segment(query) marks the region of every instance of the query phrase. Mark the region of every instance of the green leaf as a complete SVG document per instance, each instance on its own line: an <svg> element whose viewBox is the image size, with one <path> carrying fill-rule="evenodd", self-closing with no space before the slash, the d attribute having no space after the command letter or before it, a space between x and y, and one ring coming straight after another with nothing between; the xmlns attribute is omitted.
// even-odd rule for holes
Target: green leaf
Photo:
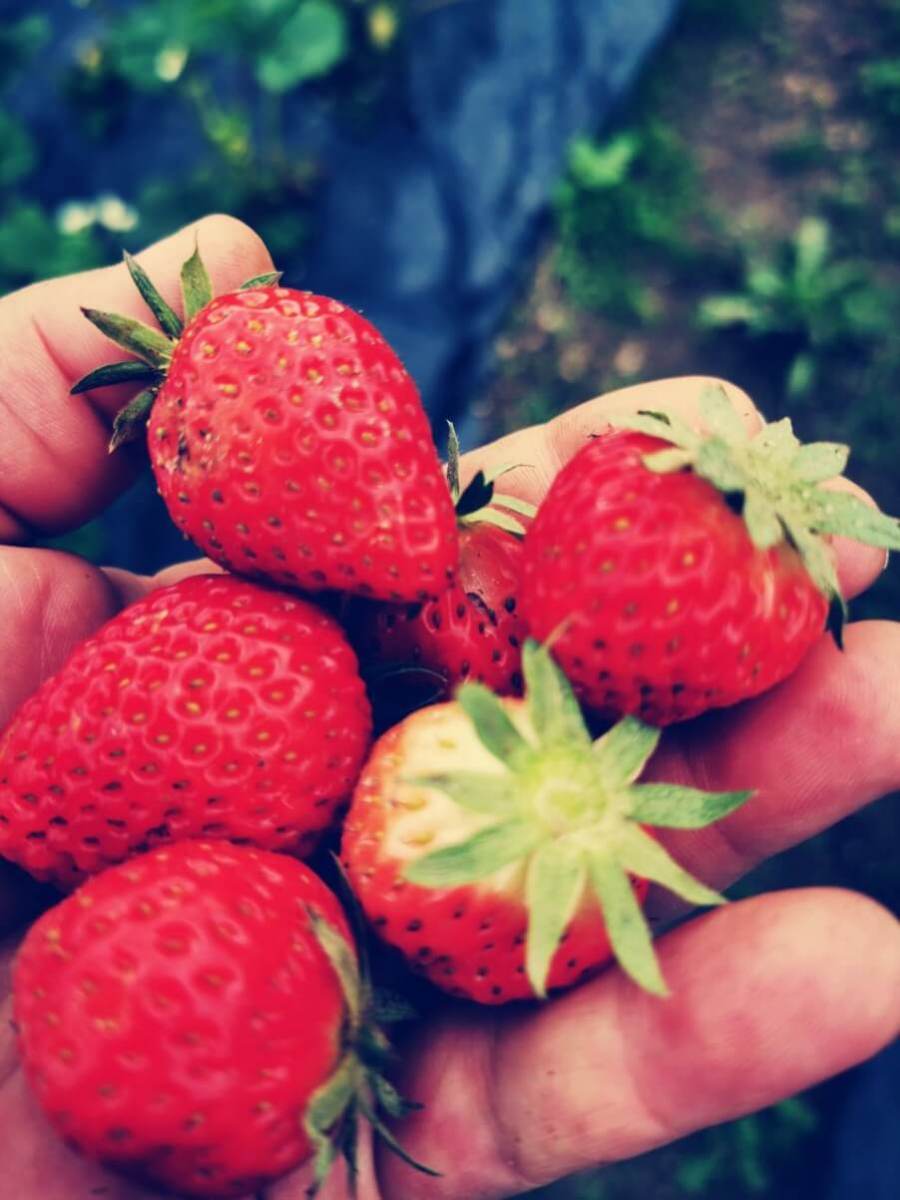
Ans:
<svg viewBox="0 0 900 1200"><path fill-rule="evenodd" d="M602 191L620 185L627 177L630 167L640 150L640 138L632 131L624 131L600 146L587 137L574 138L569 148L568 163L570 172L579 185L585 189Z"/></svg>
<svg viewBox="0 0 900 1200"><path fill-rule="evenodd" d="M453 422L448 420L447 459L447 481L450 492L455 505L459 498L460 494L459 463L460 455L460 444Z"/></svg>
<svg viewBox="0 0 900 1200"><path fill-rule="evenodd" d="M148 382L161 379L160 373L143 361L129 360L100 366L77 381L70 389L70 395L77 395L98 388L125 383Z"/></svg>
<svg viewBox="0 0 900 1200"><path fill-rule="evenodd" d="M445 793L457 804L470 811L501 817L513 812L517 805L517 793L511 776L465 771L460 771L449 774L421 777L405 781L415 786L431 788Z"/></svg>
<svg viewBox="0 0 900 1200"><path fill-rule="evenodd" d="M697 880L676 863L662 846L648 834L637 826L631 826L625 830L617 847L617 857L620 864L626 871L658 883L690 903L702 905L717 905L725 902L724 897Z"/></svg>
<svg viewBox="0 0 900 1200"><path fill-rule="evenodd" d="M348 49L347 23L343 12L330 0L301 0L293 14L280 29L277 39L259 55L256 66L257 80L265 90L276 93L290 91L306 80L327 74L346 56Z"/></svg>
<svg viewBox="0 0 900 1200"><path fill-rule="evenodd" d="M137 441L143 435L158 389L154 386L141 391L123 408L117 413L114 419L112 432L108 447L109 453L114 453L121 445Z"/></svg>
<svg viewBox="0 0 900 1200"><path fill-rule="evenodd" d="M388 1149L408 1165L420 1172L432 1177L440 1177L441 1173L423 1164L414 1158L406 1151L383 1121L368 1099L365 1093L361 1093L358 1098L359 1109L361 1113L377 1133Z"/></svg>
<svg viewBox="0 0 900 1200"><path fill-rule="evenodd" d="M817 442L799 446L794 461L794 468L799 478L805 482L812 484L817 484L842 475L848 462L850 448L842 444L823 442Z"/></svg>
<svg viewBox="0 0 900 1200"><path fill-rule="evenodd" d="M160 332L132 318L88 308L82 308L83 315L99 330L123 349L135 355L151 366L162 370L168 365L174 346L172 342Z"/></svg>
<svg viewBox="0 0 900 1200"><path fill-rule="evenodd" d="M744 324L753 324L758 314L757 304L750 298L737 294L730 295L710 295L699 304L697 312L697 319L701 328L712 329Z"/></svg>
<svg viewBox="0 0 900 1200"><path fill-rule="evenodd" d="M752 443L754 450L766 460L786 467L794 462L801 445L794 433L790 418L783 418L778 421L766 424L753 436Z"/></svg>
<svg viewBox="0 0 900 1200"><path fill-rule="evenodd" d="M344 936L337 930L311 906L307 906L306 910L315 938L328 960L339 980L351 1023L355 1027L359 1022L361 1015L361 985L356 955Z"/></svg>
<svg viewBox="0 0 900 1200"><path fill-rule="evenodd" d="M462 523L466 524L479 523L486 523L521 537L526 532L521 522L493 507L484 507L471 514L461 518Z"/></svg>
<svg viewBox="0 0 900 1200"><path fill-rule="evenodd" d="M378 1025L387 1025L413 1021L419 1019L420 1014L406 998L398 993L386 988L379 987L375 989L373 1001L372 1012L374 1019Z"/></svg>
<svg viewBox="0 0 900 1200"><path fill-rule="evenodd" d="M527 873L525 895L529 915L526 943L526 974L537 996L543 998L546 994L546 981L553 957L564 933L576 912L587 878L587 868L582 858L576 857L559 841L551 841L540 847L530 861Z"/></svg>
<svg viewBox="0 0 900 1200"><path fill-rule="evenodd" d="M813 581L822 593L829 598L841 596L834 557L831 549L819 535L813 532L801 521L794 521L791 511L783 511L781 515L791 541L801 556L805 567Z"/></svg>
<svg viewBox="0 0 900 1200"><path fill-rule="evenodd" d="M795 355L788 371L786 382L786 389L788 396L795 399L807 396L811 391L816 379L818 367L814 355L806 352L802 352Z"/></svg>
<svg viewBox="0 0 900 1200"><path fill-rule="evenodd" d="M631 882L624 870L607 852L591 856L589 865L590 881L601 906L607 934L619 965L640 986L653 994L664 996L667 991L654 950L650 931Z"/></svg>
<svg viewBox="0 0 900 1200"><path fill-rule="evenodd" d="M186 323L192 320L213 298L211 281L199 253L199 249L196 244L192 255L186 260L181 269L181 284Z"/></svg>
<svg viewBox="0 0 900 1200"><path fill-rule="evenodd" d="M747 481L746 474L730 453L729 449L721 440L715 439L702 442L694 458L694 469L696 473L706 479L722 492L731 493L743 491Z"/></svg>
<svg viewBox="0 0 900 1200"><path fill-rule="evenodd" d="M651 436L665 440L685 449L693 449L699 442L698 435L683 422L667 414L642 411L635 413L611 413L606 417L612 428L641 432Z"/></svg>
<svg viewBox="0 0 900 1200"><path fill-rule="evenodd" d="M147 274L134 257L125 251L123 257L130 275L138 290L165 333L176 340L183 331L183 324L180 318L168 304L158 291Z"/></svg>
<svg viewBox="0 0 900 1200"><path fill-rule="evenodd" d="M748 439L747 431L741 418L722 386L710 386L704 388L699 398L699 414L708 431L732 446L746 443Z"/></svg>
<svg viewBox="0 0 900 1200"><path fill-rule="evenodd" d="M510 765L531 749L529 744L512 722L502 703L489 689L478 683L466 683L457 691L456 698L474 726L479 739L488 751L503 763Z"/></svg>
<svg viewBox="0 0 900 1200"><path fill-rule="evenodd" d="M310 1097L303 1122L304 1129L314 1149L314 1176L317 1187L323 1182L336 1158L336 1149L330 1132L352 1103L357 1085L357 1064L353 1054L346 1054L333 1075Z"/></svg>
<svg viewBox="0 0 900 1200"><path fill-rule="evenodd" d="M749 483L744 493L742 515L752 541L757 548L765 550L777 545L785 539L785 532L776 510L759 487Z"/></svg>
<svg viewBox="0 0 900 1200"><path fill-rule="evenodd" d="M673 447L672 448L654 452L643 457L643 465L649 470L658 474L667 474L680 470L690 465L693 459L693 454L689 451Z"/></svg>
<svg viewBox="0 0 900 1200"><path fill-rule="evenodd" d="M492 499L492 504L501 506L515 512L532 518L536 515L537 507L532 503L504 493L494 492Z"/></svg>
<svg viewBox="0 0 900 1200"><path fill-rule="evenodd" d="M636 785L631 792L633 800L631 815L635 821L657 827L689 829L698 829L714 823L742 806L753 794L751 790L726 792L708 792L684 786L664 783L650 783Z"/></svg>
<svg viewBox="0 0 900 1200"><path fill-rule="evenodd" d="M0 108L0 145L3 151L0 157L0 187L7 190L30 174L36 162L36 155L33 141L26 127L17 119Z"/></svg>
<svg viewBox="0 0 900 1200"><path fill-rule="evenodd" d="M241 284L238 290L242 291L249 290L259 287L275 286L279 284L284 273L280 271L273 271L258 275L247 280Z"/></svg>
<svg viewBox="0 0 900 1200"><path fill-rule="evenodd" d="M534 850L541 840L541 832L536 826L519 820L510 820L487 827L461 843L439 849L414 860L406 868L403 875L412 882L429 888L452 888L486 878L508 865L524 858Z"/></svg>
<svg viewBox="0 0 900 1200"><path fill-rule="evenodd" d="M828 224L822 219L815 217L807 217L800 222L794 237L796 276L803 281L809 281L820 271L827 261L829 252L830 232Z"/></svg>
<svg viewBox="0 0 900 1200"><path fill-rule="evenodd" d="M813 506L811 525L816 532L841 535L866 544L885 549L900 550L900 522L871 507L855 496L847 492L820 489L815 491L811 498Z"/></svg>
<svg viewBox="0 0 900 1200"><path fill-rule="evenodd" d="M580 747L589 747L590 737L581 710L567 677L554 661L548 648L529 638L523 647L522 662L529 714L542 746L565 743Z"/></svg>
<svg viewBox="0 0 900 1200"><path fill-rule="evenodd" d="M593 743L594 754L603 773L605 781L610 788L620 788L631 784L638 777L657 747L661 736L661 730L645 723L632 716L626 716Z"/></svg>

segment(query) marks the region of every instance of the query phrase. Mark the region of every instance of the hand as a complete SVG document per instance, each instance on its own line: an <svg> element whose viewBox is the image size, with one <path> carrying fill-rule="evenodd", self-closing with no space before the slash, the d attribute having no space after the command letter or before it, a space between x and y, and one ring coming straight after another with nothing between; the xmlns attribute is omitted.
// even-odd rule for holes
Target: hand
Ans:
<svg viewBox="0 0 900 1200"><path fill-rule="evenodd" d="M900 929L892 917L864 897L832 889L808 889L756 897L705 915L662 936L658 950L673 996L663 1001L641 993L616 969L539 1008L487 1012L447 1003L422 1027L407 1058L404 1090L427 1106L400 1130L408 1151L444 1173L438 1181L419 1176L397 1161L363 1146L359 1200L484 1200L509 1196L596 1163L635 1155L704 1126L739 1116L790 1095L875 1053L900 1031ZM127 455L107 456L108 421L126 394L69 397L70 383L115 352L79 315L80 303L144 315L123 267L37 285L0 302L0 606L6 648L0 664L0 723L63 661L70 649L125 603L161 582L94 568L64 554L14 545L85 521L127 483L134 462ZM668 844L691 871L720 888L768 857L810 836L900 784L900 625L872 621L849 627L843 655L825 637L792 679L760 700L669 732L653 765L658 775L718 790L754 786L759 792L746 807L709 831L666 835ZM106 1200L148 1200L154 1194L108 1173L68 1151L35 1107L18 1068L7 1021L0 1026L0 1127L5 1130L4 1185L19 1200L64 1200L101 1194ZM503 484L537 501L558 469L613 408L673 408L690 418L702 381L689 379L644 385L591 402L542 427L516 433L469 459L533 463ZM199 237L218 292L272 268L256 235L227 217L203 221ZM147 251L141 260L174 304L179 265L190 251L194 231L184 231ZM883 566L879 552L840 544L840 575L847 596L863 590ZM0 871L0 923L22 909L19 876ZM301 1200L309 1176L303 1169L265 1191L266 1200ZM328 1200L346 1198L346 1184L337 1171L322 1194ZM10 945L0 963L0 993L8 1010ZM746 395L728 390L748 423L759 419Z"/></svg>

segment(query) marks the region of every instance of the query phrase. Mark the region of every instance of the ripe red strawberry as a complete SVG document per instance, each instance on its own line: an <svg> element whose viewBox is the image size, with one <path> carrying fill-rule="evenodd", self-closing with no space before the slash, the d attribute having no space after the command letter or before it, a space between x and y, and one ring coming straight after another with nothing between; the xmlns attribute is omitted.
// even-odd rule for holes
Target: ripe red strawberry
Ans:
<svg viewBox="0 0 900 1200"><path fill-rule="evenodd" d="M389 1045L378 1029L367 1024L368 988L359 977L347 924L336 898L306 866L285 856L221 843L186 842L152 852L102 873L43 916L27 934L14 966L14 1006L23 1065L41 1106L67 1142L86 1155L179 1195L233 1197L249 1195L315 1154L321 1181L339 1149L351 1155L355 1113L399 1115L408 1107L373 1067L373 1057L389 1058Z"/></svg>
<svg viewBox="0 0 900 1200"><path fill-rule="evenodd" d="M0 739L0 853L39 877L65 886L160 841L190 837L222 837L300 854L308 853L352 790L369 743L370 711L353 653L336 622L306 601L228 575L195 576L151 593L125 610L74 651L67 664L22 707Z"/></svg>
<svg viewBox="0 0 900 1200"><path fill-rule="evenodd" d="M392 349L370 323L338 301L279 286L275 275L213 300L205 270L196 254L184 267L186 329L133 261L128 259L135 280L166 332L161 334L132 320L85 309L93 324L144 361L101 368L75 385L74 392L141 376L151 384L118 420L113 443L133 437L149 410L149 451L159 490L176 524L214 560L236 572L311 591L333 589L408 602L438 593L451 577L458 553L453 508L417 389Z"/></svg>
<svg viewBox="0 0 900 1200"><path fill-rule="evenodd" d="M534 637L551 641L554 654L584 703L608 717L630 712L661 726L757 695L787 677L822 634L830 611L837 639L844 611L830 548L821 534L842 534L876 546L900 549L900 525L847 493L821 489L818 484L841 474L849 450L829 442L800 446L787 420L769 425L751 439L724 394L713 389L703 397L704 434L664 415L640 414L614 422L625 428L592 439L559 474L525 537L521 607Z"/></svg>
<svg viewBox="0 0 900 1200"><path fill-rule="evenodd" d="M412 966L445 990L489 1004L535 996L573 983L614 956L641 985L655 992L665 992L640 905L651 878L696 904L720 903L721 897L685 873L641 825L697 828L710 823L743 803L749 793L709 794L672 785L634 783L661 736L658 730L629 717L592 744L571 689L545 649L529 640L523 658L528 698L499 700L479 684L463 685L455 702L421 710L379 739L360 779L344 829L342 854L349 879L368 918L384 939L401 950Z"/></svg>
<svg viewBox="0 0 900 1200"><path fill-rule="evenodd" d="M459 443L450 425L448 479L459 525L459 562L454 582L437 596L423 602L405 605L361 601L346 614L350 634L376 699L376 711L382 698L392 710L399 707L403 716L410 710L410 696L431 702L450 696L457 685L468 680L481 682L499 694L521 692L521 648L528 631L517 609L524 524L505 509L527 518L534 517L534 506L495 490L495 480L509 468L504 468L487 478L480 470L462 493L459 488Z"/></svg>

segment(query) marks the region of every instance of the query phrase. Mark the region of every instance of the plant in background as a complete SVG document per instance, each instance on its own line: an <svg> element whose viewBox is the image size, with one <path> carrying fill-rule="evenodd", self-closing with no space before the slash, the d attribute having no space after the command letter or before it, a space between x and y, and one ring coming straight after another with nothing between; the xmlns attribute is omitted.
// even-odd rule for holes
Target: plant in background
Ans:
<svg viewBox="0 0 900 1200"><path fill-rule="evenodd" d="M577 304L617 317L651 321L658 309L648 270L655 262L678 267L694 255L685 231L687 216L695 202L696 185L693 166L676 132L663 121L652 118L601 143L579 137L570 145L567 172L554 197L558 239L556 269Z"/></svg>
<svg viewBox="0 0 900 1200"><path fill-rule="evenodd" d="M750 337L764 339L787 338L793 345L786 376L787 395L795 400L807 396L816 382L825 353L859 347L886 329L890 318L885 296L860 262L833 256L830 225L818 217L808 217L801 221L791 239L773 250L753 244L744 247L740 291L707 295L699 304L696 317L702 330L739 329Z"/></svg>

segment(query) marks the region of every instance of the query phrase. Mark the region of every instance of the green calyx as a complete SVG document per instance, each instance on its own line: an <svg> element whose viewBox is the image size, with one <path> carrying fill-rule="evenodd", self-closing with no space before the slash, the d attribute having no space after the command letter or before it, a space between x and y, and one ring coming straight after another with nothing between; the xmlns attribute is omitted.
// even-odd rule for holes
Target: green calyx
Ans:
<svg viewBox="0 0 900 1200"><path fill-rule="evenodd" d="M156 329L133 318L89 308L82 308L83 315L107 337L135 358L100 366L78 380L69 391L74 395L115 384L144 384L148 385L115 417L109 448L111 453L120 446L141 436L159 388L164 380L176 345L183 332L185 322L189 322L214 299L210 279L196 246L194 251L182 267L180 275L184 321L166 301L137 261L125 251L123 258L132 280L160 327ZM249 279L239 290L276 284L282 276L275 272Z"/></svg>
<svg viewBox="0 0 900 1200"><path fill-rule="evenodd" d="M529 639L523 650L527 720L512 720L510 708L480 684L465 684L456 695L483 745L506 768L501 774L462 771L412 780L415 785L441 790L461 807L488 818L478 831L459 844L447 846L411 861L404 874L410 881L426 887L449 888L481 881L514 863L523 866L528 917L525 964L529 981L537 996L544 996L550 965L567 927L589 892L599 901L608 937L621 967L642 987L659 995L667 993L631 876L652 880L693 904L721 904L724 898L685 872L643 826L695 829L705 827L738 808L751 792L710 793L673 784L637 782L658 744L661 731L629 716L593 742L571 687L546 648Z"/></svg>
<svg viewBox="0 0 900 1200"><path fill-rule="evenodd" d="M461 491L459 471L460 445L454 425L448 420L448 450L447 479L456 512L459 525L465 527L485 522L521 537L525 534L525 526L512 513L533 518L537 511L535 506L518 498L495 490L495 481L521 464L503 464L487 473L479 469L465 489Z"/></svg>
<svg viewBox="0 0 900 1200"><path fill-rule="evenodd" d="M358 1120L365 1119L392 1152L421 1172L435 1177L439 1173L409 1157L390 1129L387 1122L400 1119L421 1107L403 1098L383 1073L395 1064L395 1054L380 1025L409 1019L416 1014L399 998L375 996L363 959L363 969L344 937L310 907L307 911L315 937L339 979L345 1003L345 1020L342 1035L342 1054L332 1076L312 1095L302 1124L313 1149L314 1181L306 1195L315 1197L339 1155L346 1161L352 1194L357 1176L356 1153ZM359 954L363 954L363 941L359 941Z"/></svg>
<svg viewBox="0 0 900 1200"><path fill-rule="evenodd" d="M839 535L886 550L900 550L900 521L879 512L849 493L822 488L822 483L842 477L849 455L849 447L835 443L801 443L794 434L789 417L766 425L752 437L721 387L709 387L700 396L700 416L706 431L700 432L672 414L646 412L613 416L610 423L617 428L639 431L670 442L672 447L646 455L644 465L653 472L668 473L689 468L728 496L739 497L742 515L753 543L763 551L784 542L796 549L809 575L831 605L830 626L839 644L847 609L839 589L835 564L824 535Z"/></svg>

